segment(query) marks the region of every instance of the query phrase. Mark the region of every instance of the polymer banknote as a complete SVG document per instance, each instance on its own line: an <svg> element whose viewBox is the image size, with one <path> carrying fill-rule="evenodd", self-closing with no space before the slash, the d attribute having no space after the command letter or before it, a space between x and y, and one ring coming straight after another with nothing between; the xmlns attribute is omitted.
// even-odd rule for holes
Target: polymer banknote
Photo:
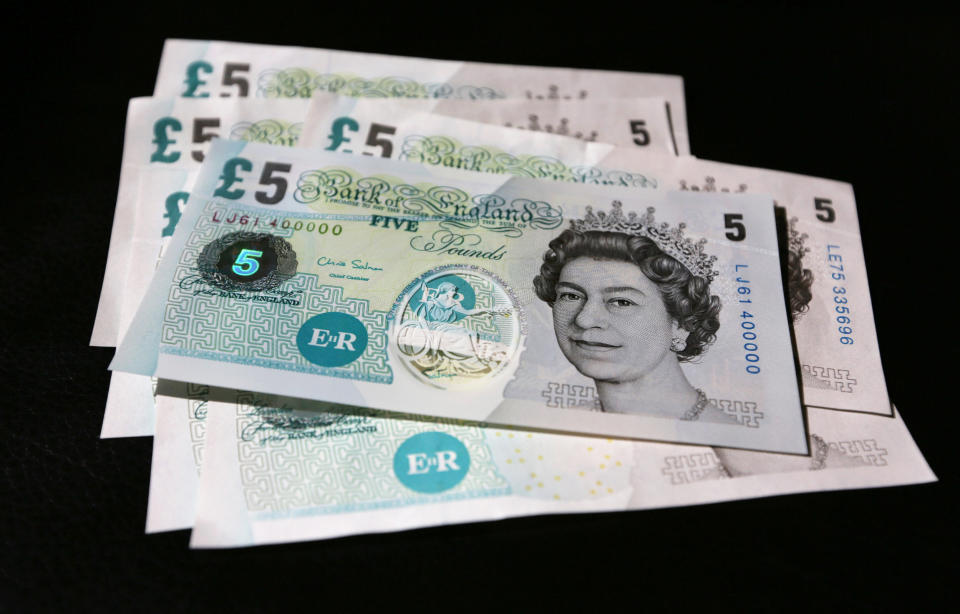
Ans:
<svg viewBox="0 0 960 614"><path fill-rule="evenodd" d="M447 169L374 158L222 140L213 144L184 216L111 369L141 374L405 412L539 428L803 453L807 452L782 285L772 200L755 195L707 195L561 183ZM720 408L738 399L757 409L749 420Z"/></svg>
<svg viewBox="0 0 960 614"><path fill-rule="evenodd" d="M119 192L100 302L91 341L91 345L115 346L127 327L148 285L159 254L176 225L205 152L213 138L229 138L291 146L296 146L308 103L301 100L263 100L236 98L140 98L130 101ZM609 126L600 120L628 115L632 137L648 151L669 154L675 150L663 99L607 100L493 100L480 103L455 99L411 99L402 101L416 108L441 107L488 120L510 123L526 116L531 129L564 133L572 121L578 126L595 126L583 139L624 129L620 121ZM102 433L103 437L139 436L153 434L153 383L141 376L115 372L111 378ZM320 93L315 96L341 102L347 98Z"/></svg>
<svg viewBox="0 0 960 614"><path fill-rule="evenodd" d="M351 103L362 101L364 113L370 113L380 102L386 112L397 106L412 112L423 112L519 129L571 137L588 142L597 142L640 149L654 153L689 155L689 149L675 144L666 101L660 98L590 98L579 100L501 99L478 102L459 99L439 99L353 98L318 92L312 96L311 112L321 117L335 112L346 119L332 127L329 137L332 148L354 149L379 153L374 141L385 134L375 133L371 139L368 127L354 126L351 122Z"/></svg>
<svg viewBox="0 0 960 614"><path fill-rule="evenodd" d="M597 176L601 161L613 151L615 146L606 142L588 141L542 131L522 130L484 123L427 110L419 101L360 99L329 95L318 95L311 101L301 145L350 154L380 157L475 172L494 173L595 185L611 185L652 189L657 187L657 182L641 173L620 172L615 169L607 176Z"/></svg>
<svg viewBox="0 0 960 614"><path fill-rule="evenodd" d="M689 153L683 82L679 76L612 71L481 63L417 58L311 48L214 41L168 39L165 43L154 93L158 97L227 97L308 98L315 92L330 92L354 97L455 99L482 101L505 99L542 100L589 100L595 98L636 98L659 97L665 99L676 150ZM642 120L629 113L616 120L629 128L631 121ZM642 142L642 126L634 122L632 129Z"/></svg>
<svg viewBox="0 0 960 614"><path fill-rule="evenodd" d="M142 295L137 292L126 292L127 284L150 276L143 273L155 263L163 238L171 236L190 187L166 191L160 185L156 196L140 184L140 177L168 169L168 183L177 184L176 173L196 173L210 142L219 137L290 146L297 145L308 103L298 100L203 99L176 99L135 98L129 106L119 193L100 302L91 340L92 345L115 346L129 322L130 305L137 306ZM609 118L617 111L642 119L630 120L643 126L636 139L642 138L647 151L668 154L674 152L661 99L566 101L497 100L476 104L459 100L413 100L391 101L413 110L429 110L438 105L461 116L511 125L511 119L527 115L543 122L542 126L534 121L534 129L563 134L571 116L583 124L588 117ZM317 112L334 111L339 105L346 113L356 100L340 96L318 94ZM349 154L350 126L341 124L337 143ZM584 140L596 140L596 129ZM150 202L158 197L162 199L162 206ZM138 212L138 206L150 206L154 208Z"/></svg>
<svg viewBox="0 0 960 614"><path fill-rule="evenodd" d="M806 492L922 483L936 481L898 413L892 418L817 409L809 410L811 455L803 456L524 431L455 421L384 417L376 412L258 394L171 384L160 420L183 423L174 434L182 453L182 474L164 476L165 488L153 490L159 471L156 452L150 494L156 530L193 527L191 546L201 548L240 547L541 514L648 509ZM179 414L173 421L166 412Z"/></svg>
<svg viewBox="0 0 960 614"><path fill-rule="evenodd" d="M115 347L129 322L129 305L138 305L140 296L126 290L128 283L150 277L164 238L172 235L191 187L189 180L195 176L213 139L221 137L291 146L296 145L306 112L308 102L300 100L207 100L135 98L129 102L126 124L119 190L100 301L91 341L92 345ZM159 185L144 185L144 177L159 171L170 171ZM166 183L178 189L163 189Z"/></svg>
<svg viewBox="0 0 960 614"><path fill-rule="evenodd" d="M300 100L215 99L209 100L137 98L129 101L119 188L104 279L90 345L116 346L126 330L146 290L161 253L178 222L207 149L213 139L221 137L289 146L296 145L308 103ZM154 423L153 383L146 377L115 372L111 378L101 436L107 437L152 435Z"/></svg>
<svg viewBox="0 0 960 614"><path fill-rule="evenodd" d="M880 358L853 189L849 183L684 157L663 157L630 148L496 126L435 114L428 114L386 101L317 100L312 103L301 144L345 151L336 127L352 121L362 133L376 126L392 140L390 149L378 152L400 160L488 172L537 177L594 185L616 185L717 194L751 192L771 195L784 212L784 272L789 293L789 303L801 368L805 403L811 406L892 415Z"/></svg>

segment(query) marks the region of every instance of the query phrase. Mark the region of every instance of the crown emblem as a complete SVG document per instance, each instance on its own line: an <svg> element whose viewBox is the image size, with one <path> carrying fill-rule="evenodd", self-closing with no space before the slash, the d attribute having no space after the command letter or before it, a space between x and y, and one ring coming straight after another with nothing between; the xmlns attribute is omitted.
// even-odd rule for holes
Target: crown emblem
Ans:
<svg viewBox="0 0 960 614"><path fill-rule="evenodd" d="M704 185L689 184L684 180L680 180L680 191L687 191L718 192L727 193L743 193L747 191L747 185L742 183L734 190L725 187L717 189L716 181L714 177L706 176Z"/></svg>
<svg viewBox="0 0 960 614"><path fill-rule="evenodd" d="M805 240L809 237L807 233L800 233L797 229L798 217L793 217L789 219L788 250L796 254L800 258L802 258L811 250L804 245Z"/></svg>
<svg viewBox="0 0 960 614"><path fill-rule="evenodd" d="M665 222L657 225L654 218L655 207L648 207L645 213L639 216L634 212L624 215L621 201L614 200L610 213L601 212L594 213L592 207L588 206L583 220L571 220L571 228L578 232L598 231L603 232L613 232L646 237L652 240L666 253L680 262L694 275L711 282L719 273L713 268L717 258L705 253L706 238L702 238L695 242L683 235L686 224L682 222L672 228Z"/></svg>
<svg viewBox="0 0 960 614"><path fill-rule="evenodd" d="M568 118L561 118L559 124L555 127L549 124L540 125L539 118L535 113L528 116L529 123L525 126L514 126L518 129L527 129L533 131L540 131L565 136L569 136L589 142L595 142L598 137L598 133L595 129L588 134L578 131L571 133ZM506 122L505 127L514 127L511 122Z"/></svg>
<svg viewBox="0 0 960 614"><path fill-rule="evenodd" d="M580 90L576 96L568 94L561 95L557 85L549 85L547 95L537 94L530 90L526 90L526 98L532 100L561 100L587 99L587 90Z"/></svg>

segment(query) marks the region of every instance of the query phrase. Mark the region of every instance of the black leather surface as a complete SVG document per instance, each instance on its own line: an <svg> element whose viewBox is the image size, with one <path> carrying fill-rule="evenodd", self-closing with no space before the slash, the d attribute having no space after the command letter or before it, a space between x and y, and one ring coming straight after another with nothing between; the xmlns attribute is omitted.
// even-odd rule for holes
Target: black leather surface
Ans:
<svg viewBox="0 0 960 614"><path fill-rule="evenodd" d="M956 312L947 296L957 284L953 249L954 173L945 158L957 137L951 98L958 54L947 19L901 7L896 14L869 9L703 8L466 6L431 12L419 4L384 7L315 4L305 13L290 5L130 5L120 10L35 7L10 15L7 29L21 36L5 40L3 216L0 314L3 330L0 460L0 611L93 610L199 611L330 607L335 600L358 610L393 604L399 609L452 609L499 601L498 609L553 603L609 608L622 597L631 609L682 607L705 601L713 608L871 610L901 602L917 610L947 597L955 571L956 533L947 495L954 488L953 381L943 368L955 364ZM292 44L461 59L676 73L685 76L692 151L699 157L846 180L854 183L889 391L942 483L936 485L798 496L646 512L530 518L235 551L190 552L187 532L144 536L151 439L98 440L112 350L87 347L95 314L115 202L127 98L151 94L163 39L168 36Z"/></svg>

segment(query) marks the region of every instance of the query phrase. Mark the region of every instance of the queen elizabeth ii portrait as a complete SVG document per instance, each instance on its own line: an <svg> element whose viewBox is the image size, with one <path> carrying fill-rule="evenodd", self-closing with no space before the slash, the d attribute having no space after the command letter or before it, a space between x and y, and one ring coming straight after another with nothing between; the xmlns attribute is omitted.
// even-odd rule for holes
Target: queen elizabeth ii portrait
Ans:
<svg viewBox="0 0 960 614"><path fill-rule="evenodd" d="M551 241L533 285L537 296L551 306L554 328L560 351L581 374L594 380L603 412L643 414L685 420L707 419L728 422L733 419L707 403L707 394L691 384L680 365L699 358L716 338L719 326L720 298L710 294L710 283L717 274L712 267L716 259L704 253L705 240L696 243L683 236L684 223L672 228L664 223L656 225L652 206L644 215L624 214L620 201L613 202L611 211L594 214L590 207L582 220L572 220L570 227Z"/></svg>

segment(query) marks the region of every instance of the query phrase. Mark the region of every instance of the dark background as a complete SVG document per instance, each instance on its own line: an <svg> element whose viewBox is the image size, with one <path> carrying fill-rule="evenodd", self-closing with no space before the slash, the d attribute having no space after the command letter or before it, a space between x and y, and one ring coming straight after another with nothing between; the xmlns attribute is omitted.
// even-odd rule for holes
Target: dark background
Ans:
<svg viewBox="0 0 960 614"><path fill-rule="evenodd" d="M943 372L956 363L956 313L947 297L955 285L957 262L951 251L955 177L946 146L957 138L952 105L958 58L954 21L904 5L896 13L852 5L806 8L736 4L718 8L579 5L568 7L460 3L433 11L421 3L381 7L354 2L337 5L125 5L108 9L22 7L9 14L4 92L3 273L2 433L0 437L0 611L127 609L182 611L328 606L343 599L352 610L384 606L425 609L567 605L609 608L622 597L632 609L683 607L699 602L715 608L875 610L903 601L917 610L945 599L957 575L955 512L946 495L954 489L953 380ZM87 346L95 315L115 202L127 99L151 93L165 37L231 40L324 47L451 59L683 74L692 151L697 157L850 181L855 186L878 331L890 394L941 482L933 485L800 495L656 511L527 518L231 551L189 551L188 532L144 536L151 439L98 440L112 350Z"/></svg>

